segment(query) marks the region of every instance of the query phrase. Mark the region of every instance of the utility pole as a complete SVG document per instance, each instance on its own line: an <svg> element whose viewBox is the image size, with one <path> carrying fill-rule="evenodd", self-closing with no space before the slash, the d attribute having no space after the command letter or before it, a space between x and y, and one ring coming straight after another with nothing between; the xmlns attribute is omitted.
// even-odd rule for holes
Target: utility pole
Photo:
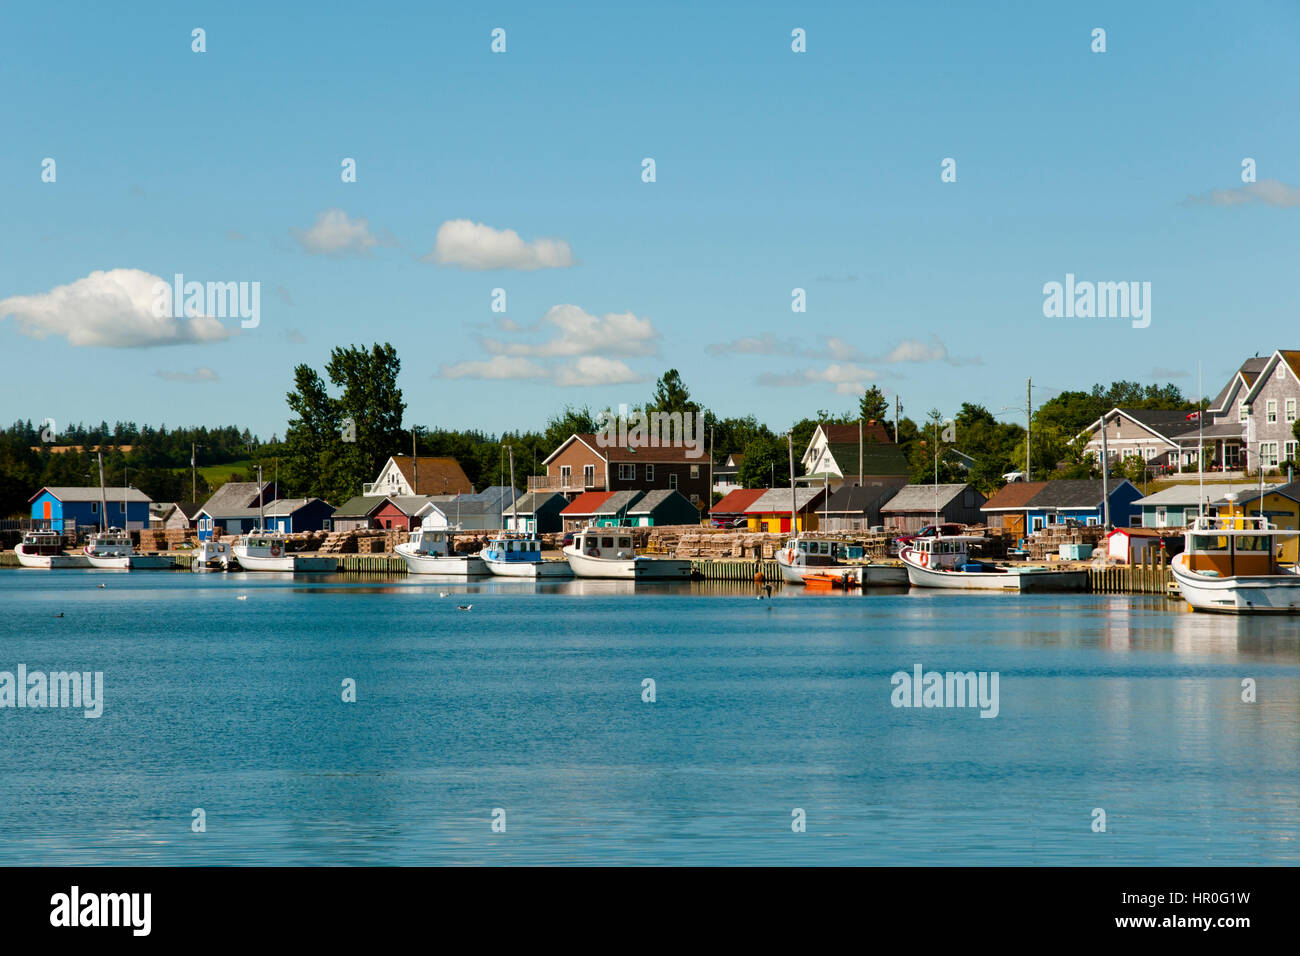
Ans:
<svg viewBox="0 0 1300 956"><path fill-rule="evenodd" d="M711 510L713 505L712 499L712 495L714 491L714 456L715 452L714 439L714 427L710 426L710 431L709 454L709 472L706 513L711 514Z"/></svg>
<svg viewBox="0 0 1300 956"><path fill-rule="evenodd" d="M894 443L897 444L899 440L899 417L900 411L898 395L896 393L895 400L894 438Z"/></svg>
<svg viewBox="0 0 1300 956"><path fill-rule="evenodd" d="M1103 502L1103 529L1108 532L1110 528L1110 518L1108 484L1108 472L1109 468L1106 435L1107 426L1106 413L1102 414L1102 480Z"/></svg>
<svg viewBox="0 0 1300 956"><path fill-rule="evenodd" d="M1027 378L1027 413L1026 436L1026 481L1032 481L1031 446L1032 410L1032 380Z"/></svg>
<svg viewBox="0 0 1300 956"><path fill-rule="evenodd" d="M197 501L196 480L196 454L197 444L192 442L191 468L192 470L192 496L191 501Z"/></svg>
<svg viewBox="0 0 1300 956"><path fill-rule="evenodd" d="M859 421L859 461L858 480L857 484L861 486L863 482L864 461L863 452L863 444L864 440L863 429L863 420L860 416Z"/></svg>
<svg viewBox="0 0 1300 956"><path fill-rule="evenodd" d="M412 428L412 448L413 470L413 487L412 491L414 495L419 495L418 474L418 459L416 447L416 429L414 425Z"/></svg>

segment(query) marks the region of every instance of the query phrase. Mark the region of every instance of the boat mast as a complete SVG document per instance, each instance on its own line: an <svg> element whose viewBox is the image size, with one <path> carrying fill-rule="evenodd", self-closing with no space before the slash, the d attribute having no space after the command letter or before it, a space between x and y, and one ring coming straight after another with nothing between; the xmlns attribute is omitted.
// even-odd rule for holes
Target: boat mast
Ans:
<svg viewBox="0 0 1300 956"><path fill-rule="evenodd" d="M1203 456L1204 452L1203 431L1203 388L1201 362L1198 362L1198 401L1197 405L1198 433L1198 476L1199 482L1198 505L1198 516L1204 516L1204 473Z"/></svg>
<svg viewBox="0 0 1300 956"><path fill-rule="evenodd" d="M1101 420L1102 456L1103 527L1104 531L1110 531L1110 518L1108 488L1108 454L1106 438L1107 420L1107 414L1103 413Z"/></svg>
<svg viewBox="0 0 1300 956"><path fill-rule="evenodd" d="M259 532L265 531L263 502L264 496L264 492L262 468L261 463L258 466L258 478L259 492L258 496L259 504Z"/></svg>
<svg viewBox="0 0 1300 956"><path fill-rule="evenodd" d="M787 434L788 442L789 470L790 475L792 532L798 537L799 532L797 520L797 511L795 487L792 430Z"/></svg>
<svg viewBox="0 0 1300 956"><path fill-rule="evenodd" d="M515 482L513 459L513 445L508 446L509 458L510 492L512 516L517 530L518 520L515 510ZM505 525L504 518L501 524Z"/></svg>
<svg viewBox="0 0 1300 956"><path fill-rule="evenodd" d="M102 456L102 450L98 453L98 461L101 496L101 531L106 533L108 529L107 520L107 509Z"/></svg>

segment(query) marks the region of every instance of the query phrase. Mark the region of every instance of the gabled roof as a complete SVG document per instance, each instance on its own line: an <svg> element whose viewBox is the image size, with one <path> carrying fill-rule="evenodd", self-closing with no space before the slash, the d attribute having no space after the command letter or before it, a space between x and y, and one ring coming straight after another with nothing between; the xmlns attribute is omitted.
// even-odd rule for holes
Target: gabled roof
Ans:
<svg viewBox="0 0 1300 956"><path fill-rule="evenodd" d="M1245 360L1207 409L1207 413L1214 414L1222 414L1227 411L1226 404L1229 400L1234 389L1239 384L1243 384L1248 391L1270 359L1256 356Z"/></svg>
<svg viewBox="0 0 1300 956"><path fill-rule="evenodd" d="M947 484L918 484L903 486L891 500L881 508L881 513L916 512L933 511L937 506L940 510L945 507L970 487L969 483L949 483Z"/></svg>
<svg viewBox="0 0 1300 956"><path fill-rule="evenodd" d="M708 458L703 449L699 449L697 454L691 454L692 450L683 446L634 447L604 446L597 435L589 433L575 433L559 445L542 463L547 465L566 448L576 441L586 446L597 457L609 463L633 463L639 461L653 463L680 463L697 464L707 468Z"/></svg>
<svg viewBox="0 0 1300 956"><path fill-rule="evenodd" d="M776 513L789 513L791 509L791 491L787 489L768 489L745 510L745 514ZM815 510L824 492L823 488L798 487L795 491L795 511Z"/></svg>
<svg viewBox="0 0 1300 956"><path fill-rule="evenodd" d="M202 508L202 504L198 502L174 502L171 507L164 512L164 516L169 516L173 510L178 510L188 519L192 521Z"/></svg>
<svg viewBox="0 0 1300 956"><path fill-rule="evenodd" d="M561 516L582 516L594 514L596 509L608 498L615 493L607 491L582 492L561 512Z"/></svg>
<svg viewBox="0 0 1300 956"><path fill-rule="evenodd" d="M1035 482L1011 482L998 491L981 506L981 511L992 511L1023 510L1028 504L1048 483L1043 481Z"/></svg>
<svg viewBox="0 0 1300 956"><path fill-rule="evenodd" d="M415 506L416 498L408 497L390 500L410 502L416 511L403 513L424 515L436 510L452 521L472 515L487 515L500 514L502 510L502 501L493 497L482 498L472 493L447 497L443 496L419 497L419 505Z"/></svg>
<svg viewBox="0 0 1300 956"><path fill-rule="evenodd" d="M1108 411L1100 418L1091 423L1084 431L1095 433L1101 429L1103 421L1108 421L1118 416L1126 418L1155 436L1172 444L1177 444L1176 436L1198 431L1198 422L1188 420L1187 416L1195 413L1191 411L1142 409L1116 407Z"/></svg>
<svg viewBox="0 0 1300 956"><path fill-rule="evenodd" d="M258 512L256 505L259 495L259 486L257 482L226 482L204 504L201 509L204 513L213 518L230 517L247 517ZM260 492L264 494L266 489L273 487L271 482L264 482Z"/></svg>
<svg viewBox="0 0 1300 956"><path fill-rule="evenodd" d="M1071 479L1047 481L1039 491L1027 504L1028 509L1054 508L1059 509L1077 509L1084 510L1099 507L1103 501L1103 480L1099 479ZM1109 495L1114 496L1116 492L1126 484L1132 486L1126 478L1118 481L1112 480L1107 489Z"/></svg>
<svg viewBox="0 0 1300 956"><path fill-rule="evenodd" d="M834 424L820 423L819 427L826 438L828 444L850 444L857 445L859 438L859 427L858 423L844 424ZM892 438L884 425L877 421L862 423L862 437L864 444L878 443L885 444L892 444Z"/></svg>
<svg viewBox="0 0 1300 956"><path fill-rule="evenodd" d="M699 511L688 499L675 489L658 489L647 492L630 507L627 512L630 515L639 515L650 514L675 498L682 499L680 503L694 510Z"/></svg>
<svg viewBox="0 0 1300 956"><path fill-rule="evenodd" d="M411 456L396 455L389 457L416 494L425 496L444 493L457 494L473 492L473 486L455 458L446 457L420 456L413 460ZM418 486L415 480L418 469Z"/></svg>
<svg viewBox="0 0 1300 956"><path fill-rule="evenodd" d="M865 514L878 506L883 500L887 500L896 494L897 490L894 486L870 487L846 484L832 494L828 501L819 510L829 514Z"/></svg>
<svg viewBox="0 0 1300 956"><path fill-rule="evenodd" d="M313 497L311 498L279 499L267 503L264 508L264 514L269 517L289 516L315 502L320 502L329 506L321 499Z"/></svg>
<svg viewBox="0 0 1300 956"><path fill-rule="evenodd" d="M1139 499L1133 504L1144 506L1196 506L1200 499L1200 483L1180 483ZM1241 493L1258 489L1257 483L1237 483L1225 484L1216 483L1205 485L1205 495L1210 501L1232 492Z"/></svg>
<svg viewBox="0 0 1300 956"><path fill-rule="evenodd" d="M48 492L51 496L63 502L98 502L101 498L101 488L97 485L84 487L74 486L44 486L29 499L29 503ZM103 491L103 495L108 501L151 502L150 498L136 488L107 487Z"/></svg>
<svg viewBox="0 0 1300 956"><path fill-rule="evenodd" d="M626 513L628 508L638 500L644 493L639 490L620 490L609 495L597 505L593 509L592 513L601 516L616 516Z"/></svg>
<svg viewBox="0 0 1300 956"><path fill-rule="evenodd" d="M511 516L517 513L521 515L536 514L538 510L544 508L555 499L566 500L561 493L552 491L532 491L519 496L513 507L507 502L504 513Z"/></svg>
<svg viewBox="0 0 1300 956"><path fill-rule="evenodd" d="M766 489L738 489L730 492L723 497L711 508L711 513L715 515L726 514L741 514L768 490Z"/></svg>
<svg viewBox="0 0 1300 956"><path fill-rule="evenodd" d="M333 514L333 519L368 517L386 505L390 500L385 496L359 495L350 499L336 509Z"/></svg>
<svg viewBox="0 0 1300 956"><path fill-rule="evenodd" d="M429 496L417 495L406 496L402 495L391 495L386 497L386 502L392 504L399 512L408 517L412 517L418 514L430 501Z"/></svg>
<svg viewBox="0 0 1300 956"><path fill-rule="evenodd" d="M1252 404L1263 386L1271 377L1278 364L1283 363L1295 379L1300 380L1300 351L1278 349L1266 361L1265 365L1252 384L1244 400L1248 403Z"/></svg>

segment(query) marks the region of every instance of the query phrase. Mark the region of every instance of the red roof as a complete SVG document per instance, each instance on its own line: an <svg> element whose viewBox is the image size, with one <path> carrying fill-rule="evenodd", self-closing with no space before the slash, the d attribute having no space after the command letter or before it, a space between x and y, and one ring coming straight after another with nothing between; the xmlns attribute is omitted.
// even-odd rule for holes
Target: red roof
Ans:
<svg viewBox="0 0 1300 956"><path fill-rule="evenodd" d="M711 514L743 514L767 489L738 489L729 493L710 509Z"/></svg>
<svg viewBox="0 0 1300 956"><path fill-rule="evenodd" d="M843 425L821 423L822 430L830 444L856 444L859 439L859 425L855 423ZM862 423L862 433L863 441L869 443L873 442L878 443L893 444L892 438L884 425L877 421Z"/></svg>
<svg viewBox="0 0 1300 956"><path fill-rule="evenodd" d="M616 492L607 491L595 491L580 493L560 514L574 516L591 514Z"/></svg>

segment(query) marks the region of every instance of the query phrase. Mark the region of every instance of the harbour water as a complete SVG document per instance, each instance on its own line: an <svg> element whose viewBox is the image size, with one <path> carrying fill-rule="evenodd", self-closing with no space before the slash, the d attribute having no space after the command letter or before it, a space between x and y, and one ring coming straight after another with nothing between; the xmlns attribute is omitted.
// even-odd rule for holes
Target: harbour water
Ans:
<svg viewBox="0 0 1300 956"><path fill-rule="evenodd" d="M0 571L0 670L103 672L103 716L87 719L79 709L0 707L0 864L37 864L1294 864L1300 861L1300 620L1198 616L1159 596L1017 595L911 591L812 594L788 587L758 601L752 585L432 580L229 574ZM987 720L973 707L894 707L891 674L923 670L997 673L997 716ZM342 700L347 678L356 681L356 702ZM1245 679L1255 682L1255 702L1242 701ZM207 829L193 832L197 808Z"/></svg>

